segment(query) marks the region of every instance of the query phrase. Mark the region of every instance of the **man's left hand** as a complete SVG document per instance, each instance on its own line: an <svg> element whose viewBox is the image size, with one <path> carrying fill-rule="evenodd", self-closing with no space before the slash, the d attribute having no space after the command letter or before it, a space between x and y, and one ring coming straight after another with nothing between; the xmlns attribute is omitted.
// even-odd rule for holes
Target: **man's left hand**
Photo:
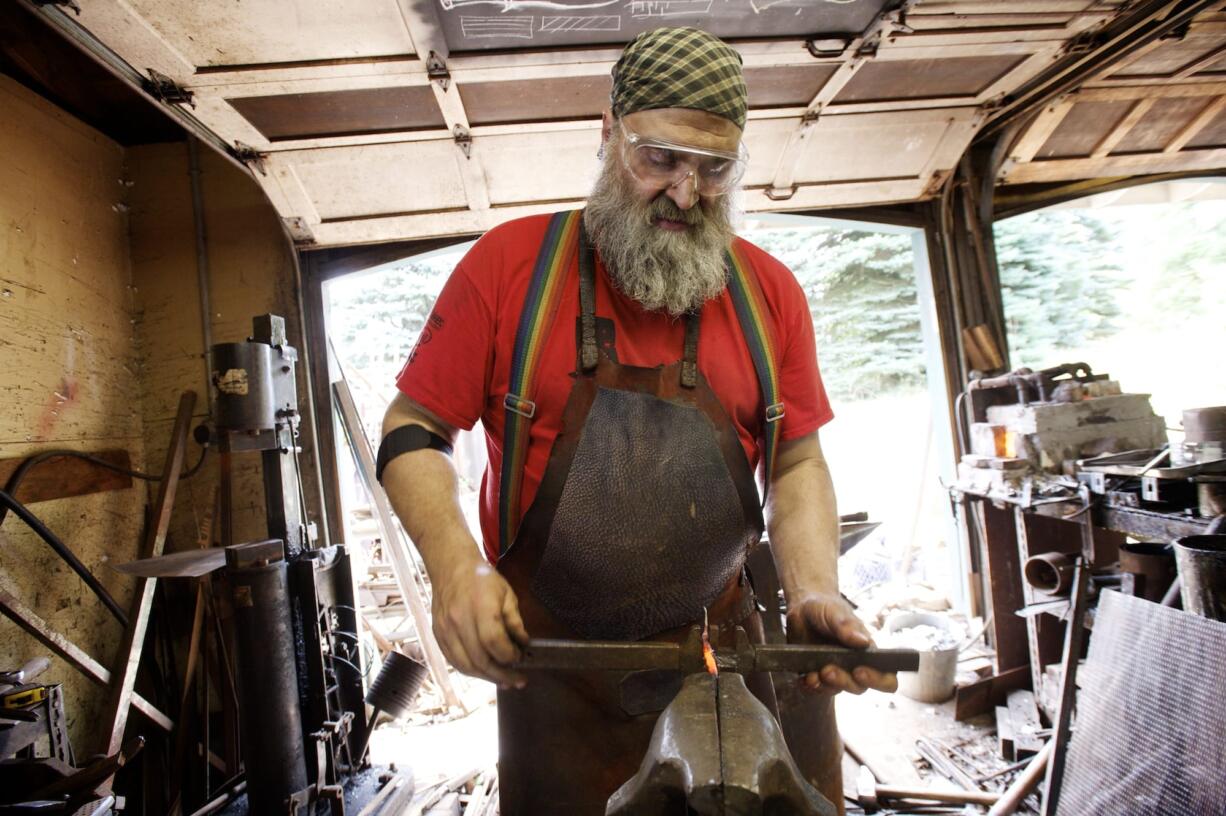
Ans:
<svg viewBox="0 0 1226 816"><path fill-rule="evenodd" d="M792 642L813 643L833 643L856 649L866 649L874 645L865 625L854 613L849 603L838 594L816 593L805 593L794 601L789 598L787 620L788 639ZM890 694L898 689L896 673L887 673L865 666L859 666L850 672L832 664L803 677L802 682L807 688L833 693L844 691L859 694L870 688Z"/></svg>

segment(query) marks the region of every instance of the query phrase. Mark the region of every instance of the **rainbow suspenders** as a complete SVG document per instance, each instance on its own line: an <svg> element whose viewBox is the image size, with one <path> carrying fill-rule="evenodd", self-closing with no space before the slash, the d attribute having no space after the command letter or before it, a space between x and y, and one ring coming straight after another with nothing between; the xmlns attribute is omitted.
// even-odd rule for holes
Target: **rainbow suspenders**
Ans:
<svg viewBox="0 0 1226 816"><path fill-rule="evenodd" d="M514 541L519 522L523 471L536 404L533 400L541 351L556 316L570 260L577 256L581 210L554 213L549 223L535 266L518 324L511 367L509 390L503 401L506 412L499 497L499 557L505 555ZM785 408L779 396L778 357L766 320L767 311L764 298L748 262L734 250L728 253L729 290L737 317L750 351L765 406L764 457L764 500L769 488Z"/></svg>

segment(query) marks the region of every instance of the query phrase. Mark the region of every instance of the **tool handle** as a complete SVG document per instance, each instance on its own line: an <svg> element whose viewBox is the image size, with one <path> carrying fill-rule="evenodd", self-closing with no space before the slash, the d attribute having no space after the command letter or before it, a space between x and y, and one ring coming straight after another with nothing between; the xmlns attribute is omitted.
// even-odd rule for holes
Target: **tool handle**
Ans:
<svg viewBox="0 0 1226 816"><path fill-rule="evenodd" d="M805 673L818 671L831 664L848 671L863 666L885 672L916 671L919 665L919 654L916 650L900 649L874 649L858 650L840 647L817 645L780 644L764 644L753 647L753 670L761 672L788 672Z"/></svg>
<svg viewBox="0 0 1226 816"><path fill-rule="evenodd" d="M42 656L38 656L33 658L23 665L21 670L22 674L21 683L29 683L35 678L47 670L51 664L49 658Z"/></svg>

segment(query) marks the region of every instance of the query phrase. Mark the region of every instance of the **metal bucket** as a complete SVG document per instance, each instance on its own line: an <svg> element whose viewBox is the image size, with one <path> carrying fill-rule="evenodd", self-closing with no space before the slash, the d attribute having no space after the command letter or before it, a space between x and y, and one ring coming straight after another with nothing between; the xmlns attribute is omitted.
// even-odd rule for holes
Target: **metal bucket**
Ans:
<svg viewBox="0 0 1226 816"><path fill-rule="evenodd" d="M917 672L898 672L898 691L909 698L922 702L937 703L947 701L954 693L959 648L955 647L945 649L919 650L919 666ZM944 632L951 632L949 621L940 615L921 612L905 612L891 616L886 623L886 631L892 635L902 630L921 625L927 625Z"/></svg>
<svg viewBox="0 0 1226 816"><path fill-rule="evenodd" d="M1179 576L1184 610L1218 621L1226 621L1226 534L1212 535L1196 535L1175 539L1174 546Z"/></svg>
<svg viewBox="0 0 1226 816"><path fill-rule="evenodd" d="M1141 542L1121 544L1119 558L1121 571L1134 576L1134 595L1153 602L1160 602L1176 576L1175 558L1172 546L1168 544Z"/></svg>

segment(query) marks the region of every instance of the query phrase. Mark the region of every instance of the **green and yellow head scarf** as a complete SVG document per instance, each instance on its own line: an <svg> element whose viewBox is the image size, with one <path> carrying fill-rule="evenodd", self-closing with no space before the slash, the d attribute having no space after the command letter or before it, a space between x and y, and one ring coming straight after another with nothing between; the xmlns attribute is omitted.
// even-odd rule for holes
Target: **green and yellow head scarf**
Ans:
<svg viewBox="0 0 1226 816"><path fill-rule="evenodd" d="M644 110L667 108L685 108L705 111L725 118L744 128L747 110L747 94L742 71L742 60L737 52L717 37L695 28L661 28L638 35L626 48L612 71L613 84L611 98L613 114L618 117Z"/></svg>

